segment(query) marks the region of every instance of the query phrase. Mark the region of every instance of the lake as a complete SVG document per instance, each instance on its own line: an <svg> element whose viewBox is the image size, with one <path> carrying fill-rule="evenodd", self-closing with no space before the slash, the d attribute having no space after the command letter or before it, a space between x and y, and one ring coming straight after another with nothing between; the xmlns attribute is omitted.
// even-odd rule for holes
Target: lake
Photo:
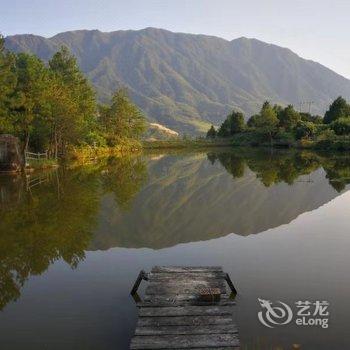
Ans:
<svg viewBox="0 0 350 350"><path fill-rule="evenodd" d="M0 177L0 349L102 349L127 349L135 328L137 307L129 292L140 270L149 271L153 265L221 265L230 275L238 291L234 310L243 349L291 349L293 344L300 344L302 349L347 349L350 344L350 333L348 329L350 282L349 274L350 258L350 191L350 155L277 150L221 148L189 152L151 152L140 156L108 159L87 166L66 167L26 177ZM269 328L259 323L258 312L262 310L258 299L285 303L294 310L297 301L328 301L329 327L298 325L294 322Z"/></svg>

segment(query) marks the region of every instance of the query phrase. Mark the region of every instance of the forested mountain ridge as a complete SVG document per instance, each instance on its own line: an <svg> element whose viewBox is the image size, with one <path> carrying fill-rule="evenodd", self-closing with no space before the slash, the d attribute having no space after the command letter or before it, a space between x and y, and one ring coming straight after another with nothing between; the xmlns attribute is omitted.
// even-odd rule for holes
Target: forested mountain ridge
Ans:
<svg viewBox="0 0 350 350"><path fill-rule="evenodd" d="M211 36L175 33L160 29L148 28L138 31L129 30L104 33L97 30L85 30L60 33L51 38L45 38L33 35L15 35L6 38L6 48L16 52L26 51L34 53L46 61L63 45L67 46L77 58L81 68L94 85L101 101L107 102L115 89L124 86L128 88L131 96L138 106L144 110L150 121L157 122L180 132L191 132L206 130L209 123L220 124L232 108L244 111L247 117L257 112L262 102L267 99L274 103L299 105L299 101L314 101L312 113L323 113L331 101L340 95L350 99L350 81L318 63L303 59L288 49L262 42L255 39L240 38L230 41Z"/></svg>

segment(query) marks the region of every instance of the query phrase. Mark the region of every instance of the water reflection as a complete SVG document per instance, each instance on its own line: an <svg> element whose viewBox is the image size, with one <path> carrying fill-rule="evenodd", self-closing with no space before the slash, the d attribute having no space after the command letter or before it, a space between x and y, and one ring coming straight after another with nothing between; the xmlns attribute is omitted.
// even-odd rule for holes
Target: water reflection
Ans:
<svg viewBox="0 0 350 350"><path fill-rule="evenodd" d="M255 234L280 225L288 223L304 212L313 210L334 198L345 189L350 180L350 157L344 154L332 155L308 152L249 150L212 150L208 152L109 159L100 163L73 169L62 167L57 171L25 178L0 177L0 309L20 296L21 288L30 275L40 275L55 261L62 259L73 269L84 259L86 250L108 249L112 247L147 247L155 249L172 246L181 243L212 239L232 233L243 235Z"/></svg>
<svg viewBox="0 0 350 350"><path fill-rule="evenodd" d="M310 152L251 150L232 150L228 151L211 151L206 154L172 155L148 161L149 181L135 197L129 211L123 213L110 195L103 198L98 228L94 234L90 249L106 249L117 246L131 248L145 247L158 249L183 243L216 238L232 233L243 235L255 234L288 223L304 212L313 210L336 197L350 181L343 173L350 162L350 158L345 155L323 155Z"/></svg>
<svg viewBox="0 0 350 350"><path fill-rule="evenodd" d="M0 177L0 299L0 310L10 301L16 300L20 295L21 288L30 275L39 275L57 260L62 259L73 269L83 260L92 238L93 232L97 225L101 199L104 193L113 193L115 201L119 207L123 209L127 207L131 199L140 188L146 173L145 164L137 160L125 158L116 163L112 160L74 170L62 168L58 171L26 177Z"/></svg>

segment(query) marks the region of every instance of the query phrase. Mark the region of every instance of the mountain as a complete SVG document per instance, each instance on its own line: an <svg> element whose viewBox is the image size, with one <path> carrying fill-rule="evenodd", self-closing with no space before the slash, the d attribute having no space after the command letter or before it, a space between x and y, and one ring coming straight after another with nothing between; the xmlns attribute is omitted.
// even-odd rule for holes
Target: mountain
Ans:
<svg viewBox="0 0 350 350"><path fill-rule="evenodd" d="M67 46L77 58L81 68L94 85L101 101L107 102L115 89L121 86L127 87L133 99L144 111L151 122L159 123L176 131L192 133L205 130L209 124L220 124L232 107L244 111L247 117L257 112L263 101L267 99L275 103L299 105L300 101L313 101L312 113L323 113L331 101L339 95L350 99L350 81L318 63L301 58L290 50L254 39L241 38L230 41L211 36L176 33L160 29L147 28L139 31L128 30L105 33L95 30L82 30L61 33L49 38L32 35L16 35L6 37L6 48L16 52L33 52L46 61L63 45Z"/></svg>
<svg viewBox="0 0 350 350"><path fill-rule="evenodd" d="M148 156L148 181L135 196L127 209L120 208L113 193L106 193L101 199L101 208L98 220L98 226L94 232L89 250L103 250L115 247L160 249L184 243L215 239L232 233L243 236L260 233L289 223L302 214L316 209L348 190L349 185L340 192L336 191L330 184L324 169L318 167L309 175L301 175L295 179L293 185L281 181L268 187L263 184L257 173L249 168L257 161L267 164L268 152L259 154L261 158L254 152L247 158L241 174L234 176L216 160L212 165L205 153L199 153L176 155L160 155ZM281 162L283 154L276 152L274 158ZM238 165L238 158L233 158L232 165ZM229 154L241 154L238 150Z"/></svg>

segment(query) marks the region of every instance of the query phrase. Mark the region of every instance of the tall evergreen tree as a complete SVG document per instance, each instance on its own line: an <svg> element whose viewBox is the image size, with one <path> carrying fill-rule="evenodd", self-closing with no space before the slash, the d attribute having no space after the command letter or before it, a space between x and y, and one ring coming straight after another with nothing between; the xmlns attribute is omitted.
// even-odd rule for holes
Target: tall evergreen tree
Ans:
<svg viewBox="0 0 350 350"><path fill-rule="evenodd" d="M280 126L284 128L288 131L292 130L298 123L301 119L300 114L296 111L292 105L288 105L287 107L279 111L279 113L277 114L279 121Z"/></svg>
<svg viewBox="0 0 350 350"><path fill-rule="evenodd" d="M243 114L239 112L233 111L228 117L230 129L230 134L232 135L242 132L245 128L244 116Z"/></svg>
<svg viewBox="0 0 350 350"><path fill-rule="evenodd" d="M265 101L263 105L259 115L257 116L255 121L256 125L256 127L260 128L261 131L267 135L268 135L271 145L272 143L272 139L275 132L276 132L279 121L277 117L277 114L273 107L272 107L268 101Z"/></svg>
<svg viewBox="0 0 350 350"><path fill-rule="evenodd" d="M109 138L110 142L115 143L119 139L126 137L127 138L138 138L145 130L145 119L139 108L131 102L125 89L118 89L113 96L111 106L107 108L102 108L100 111L100 120L103 128L106 134Z"/></svg>
<svg viewBox="0 0 350 350"><path fill-rule="evenodd" d="M207 133L206 137L212 139L214 139L215 138L217 133L213 125L211 125L211 126Z"/></svg>
<svg viewBox="0 0 350 350"><path fill-rule="evenodd" d="M324 117L324 122L325 124L329 124L338 119L343 118L350 117L350 106L346 101L345 99L340 96L330 105L330 106Z"/></svg>
<svg viewBox="0 0 350 350"><path fill-rule="evenodd" d="M222 124L220 126L217 133L217 136L222 137L229 137L231 135L231 131L230 124L228 118L226 118Z"/></svg>
<svg viewBox="0 0 350 350"><path fill-rule="evenodd" d="M34 126L42 111L42 103L48 75L47 69L41 60L36 57L37 56L21 53L16 56L16 71L17 79L14 94L13 102L11 108L13 116L13 125L18 134L21 138L23 143L23 154L25 157L25 153L28 149L31 134L33 130Z"/></svg>
<svg viewBox="0 0 350 350"><path fill-rule="evenodd" d="M75 119L75 130L80 129L78 142L84 141L91 130L95 128L97 112L96 107L95 93L91 86L80 70L75 57L71 55L69 51L66 47L62 47L61 50L56 53L49 62L50 69L58 78L62 80L64 88L68 90L71 97L71 102L75 104L75 114L70 116L70 117Z"/></svg>
<svg viewBox="0 0 350 350"><path fill-rule="evenodd" d="M16 84L17 79L15 71L15 56L5 50L4 43L4 39L0 34L0 134L13 131L12 128L11 113L10 108L11 104L11 100L13 95Z"/></svg>

